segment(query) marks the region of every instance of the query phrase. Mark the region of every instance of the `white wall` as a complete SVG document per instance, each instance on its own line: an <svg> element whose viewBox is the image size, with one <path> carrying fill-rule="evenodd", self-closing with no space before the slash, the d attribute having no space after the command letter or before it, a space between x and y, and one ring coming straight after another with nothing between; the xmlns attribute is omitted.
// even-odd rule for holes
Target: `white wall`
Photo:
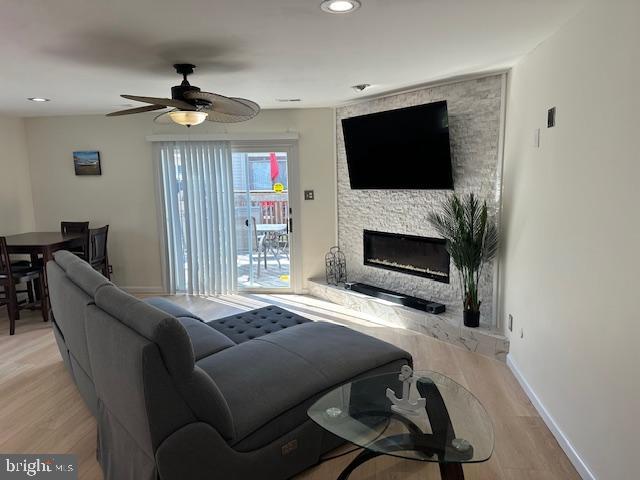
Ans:
<svg viewBox="0 0 640 480"><path fill-rule="evenodd" d="M33 230L34 224L34 215L27 149L25 125L22 119L0 117L0 235L4 236Z"/></svg>
<svg viewBox="0 0 640 480"><path fill-rule="evenodd" d="M159 291L162 283L151 146L144 137L157 133L188 133L184 127L155 125L152 114L110 118L99 116L82 116L35 118L26 120L36 225L39 230L58 230L61 219L75 221L88 219L96 225L110 224L110 260L114 267L114 279L119 285L144 291ZM220 125L207 122L191 129L191 133L230 132L300 132L299 157L301 189L315 189L315 201L301 201L300 221L303 280L324 272L324 254L335 241L335 191L334 114L332 109L297 109L293 110L267 110L251 121L238 124ZM86 149L100 150L103 174L97 177L75 177L71 152Z"/></svg>
<svg viewBox="0 0 640 480"><path fill-rule="evenodd" d="M640 1L621 0L595 2L518 64L511 75L509 88L503 198L503 313L515 315L510 358L593 475L603 480L626 480L638 477L637 455L640 397L640 310L638 306L638 273L640 269L640 32ZM546 110L557 106L557 127L546 129ZM540 149L533 148L533 129L542 128Z"/></svg>

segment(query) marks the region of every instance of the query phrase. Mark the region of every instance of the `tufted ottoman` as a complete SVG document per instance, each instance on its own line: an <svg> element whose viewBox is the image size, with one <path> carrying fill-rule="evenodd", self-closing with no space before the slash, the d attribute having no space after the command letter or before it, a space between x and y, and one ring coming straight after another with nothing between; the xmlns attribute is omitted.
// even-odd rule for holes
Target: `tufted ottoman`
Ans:
<svg viewBox="0 0 640 480"><path fill-rule="evenodd" d="M234 342L238 344L293 326L311 322L311 320L276 306L271 305L262 308L241 313L208 322L207 324L226 336Z"/></svg>

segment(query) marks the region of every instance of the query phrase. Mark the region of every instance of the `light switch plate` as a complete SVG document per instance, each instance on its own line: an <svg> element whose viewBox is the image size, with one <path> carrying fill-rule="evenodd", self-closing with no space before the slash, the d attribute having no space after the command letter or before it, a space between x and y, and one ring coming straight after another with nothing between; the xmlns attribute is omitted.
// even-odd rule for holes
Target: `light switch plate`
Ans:
<svg viewBox="0 0 640 480"><path fill-rule="evenodd" d="M304 199L307 200L314 200L314 190L305 190L304 193Z"/></svg>
<svg viewBox="0 0 640 480"><path fill-rule="evenodd" d="M556 107L553 107L548 110L547 121L547 128L551 128L555 126L556 124Z"/></svg>

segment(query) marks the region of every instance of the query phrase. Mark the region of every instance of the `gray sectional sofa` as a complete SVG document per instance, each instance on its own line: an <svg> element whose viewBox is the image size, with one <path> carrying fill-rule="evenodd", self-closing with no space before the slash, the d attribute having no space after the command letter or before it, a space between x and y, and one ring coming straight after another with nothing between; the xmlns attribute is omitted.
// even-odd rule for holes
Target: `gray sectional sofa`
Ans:
<svg viewBox="0 0 640 480"><path fill-rule="evenodd" d="M55 336L64 362L98 424L98 458L107 480L262 479L286 479L317 463L322 455L342 442L309 420L306 410L321 394L358 376L399 370L401 366L411 362L410 354L387 343L332 323L314 322L274 306L248 312L206 323L186 310L160 297L143 301L126 294L73 254L61 250L47 266Z"/></svg>

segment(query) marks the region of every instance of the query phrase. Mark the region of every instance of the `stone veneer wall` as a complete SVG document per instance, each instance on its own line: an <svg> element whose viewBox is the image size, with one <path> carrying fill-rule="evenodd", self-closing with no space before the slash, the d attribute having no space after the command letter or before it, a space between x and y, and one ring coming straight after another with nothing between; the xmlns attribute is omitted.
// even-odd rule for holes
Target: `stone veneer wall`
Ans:
<svg viewBox="0 0 640 480"><path fill-rule="evenodd" d="M499 207L500 183L498 164L501 123L502 74L433 87L350 105L337 109L337 151L338 225L339 245L346 255L349 281L360 281L407 294L445 303L448 309L461 314L461 295L455 267L451 264L451 284L444 284L420 277L363 265L363 229L436 237L438 236L425 219L427 214L449 195L449 191L410 190L398 191L368 190L350 190L341 120L344 118L443 100L448 101L448 108L455 191L460 194L473 192L486 199L492 215L496 215ZM494 325L493 288L494 265L487 265L480 283L482 322L487 327ZM393 168L393 159L388 160Z"/></svg>

